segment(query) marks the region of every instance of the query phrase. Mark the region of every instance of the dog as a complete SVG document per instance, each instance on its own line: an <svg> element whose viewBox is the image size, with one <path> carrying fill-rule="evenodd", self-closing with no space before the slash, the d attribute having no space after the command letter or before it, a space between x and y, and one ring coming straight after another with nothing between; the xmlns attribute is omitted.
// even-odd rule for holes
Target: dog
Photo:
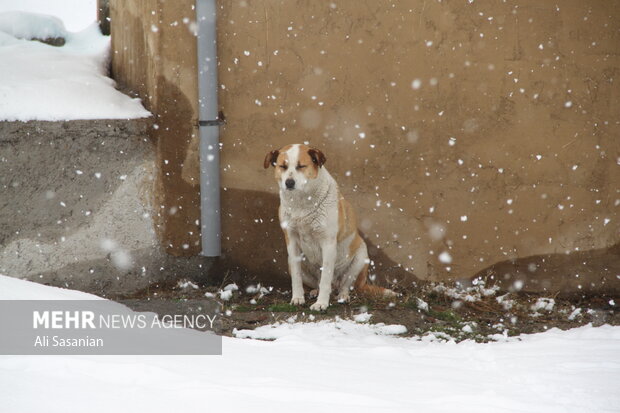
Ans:
<svg viewBox="0 0 620 413"><path fill-rule="evenodd" d="M280 203L278 214L287 246L289 272L292 280L292 305L305 305L303 284L318 291L317 301L309 308L320 312L328 308L332 288L338 292L337 299L340 303L349 301L351 289L367 294L388 296L395 295L391 290L368 284L368 269L370 261L368 256L367 247L357 228L355 213L350 203L346 201L340 192L336 182L324 166L326 157L321 150L302 144L292 144L270 152L265 157L264 168L275 167L274 175L279 187Z"/></svg>

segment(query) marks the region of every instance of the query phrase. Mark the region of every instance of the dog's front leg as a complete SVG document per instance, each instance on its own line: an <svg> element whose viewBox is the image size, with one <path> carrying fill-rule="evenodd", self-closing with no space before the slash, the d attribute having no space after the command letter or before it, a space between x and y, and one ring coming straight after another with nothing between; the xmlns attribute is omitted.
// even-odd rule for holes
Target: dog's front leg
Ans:
<svg viewBox="0 0 620 413"><path fill-rule="evenodd" d="M337 248L335 237L333 240L327 241L321 245L322 255L322 264L321 277L319 285L319 292L317 300L310 308L311 310L318 311L324 310L328 308L334 274L334 270Z"/></svg>
<svg viewBox="0 0 620 413"><path fill-rule="evenodd" d="M301 305L305 304L304 293L301 271L301 252L296 239L293 234L287 233L287 241L288 239L287 248L289 270L292 282L292 296L291 305Z"/></svg>

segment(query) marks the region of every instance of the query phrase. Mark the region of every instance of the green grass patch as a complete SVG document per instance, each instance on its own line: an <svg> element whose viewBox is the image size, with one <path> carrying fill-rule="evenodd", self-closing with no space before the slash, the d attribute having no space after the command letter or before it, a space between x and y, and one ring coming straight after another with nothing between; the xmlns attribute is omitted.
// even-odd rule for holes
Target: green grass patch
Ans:
<svg viewBox="0 0 620 413"><path fill-rule="evenodd" d="M429 315L437 319L451 323L458 323L462 321L461 317L449 310L443 311L437 311L430 309L429 311Z"/></svg>
<svg viewBox="0 0 620 413"><path fill-rule="evenodd" d="M439 294L439 293L435 291L431 291L426 295L425 299L429 304L432 303L438 303L441 301L445 301L441 299L445 297L445 296Z"/></svg>
<svg viewBox="0 0 620 413"><path fill-rule="evenodd" d="M290 303L278 303L270 305L267 309L268 311L275 312L296 312L300 310L297 306L289 304Z"/></svg>
<svg viewBox="0 0 620 413"><path fill-rule="evenodd" d="M451 325L440 325L436 324L431 326L425 332L419 335L423 335L426 333L436 333L445 335L443 338L447 340L449 336L457 342L460 342L464 340L473 340L480 343L488 342L490 341L488 337L476 331L466 332L462 330L462 326L457 324ZM442 336L437 337L442 338Z"/></svg>
<svg viewBox="0 0 620 413"><path fill-rule="evenodd" d="M417 299L414 297L408 300L409 301L404 302L403 307L411 309L416 310L420 309L418 307Z"/></svg>

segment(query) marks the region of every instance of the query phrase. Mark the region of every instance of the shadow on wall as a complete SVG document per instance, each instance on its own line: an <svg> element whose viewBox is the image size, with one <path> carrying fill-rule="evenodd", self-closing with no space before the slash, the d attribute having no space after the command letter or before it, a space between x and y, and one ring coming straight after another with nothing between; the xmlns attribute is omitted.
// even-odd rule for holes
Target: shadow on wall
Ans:
<svg viewBox="0 0 620 413"><path fill-rule="evenodd" d="M259 191L229 189L222 191L223 235L231 246L214 265L210 285L225 282L239 282L243 285L258 283L286 289L290 289L290 280L288 275L286 247L277 216L279 200L277 195ZM617 277L620 272L620 242L612 247L564 254L546 254L499 262L484 269L472 277L493 278L504 292L515 290L515 281L522 283L521 291L569 295L593 295L600 294L616 296L620 295L620 281ZM371 273L376 275L376 283L380 285L396 285L404 288L421 285L422 281L389 258L380 248L365 238L374 267ZM272 217L265 221L264 216Z"/></svg>
<svg viewBox="0 0 620 413"><path fill-rule="evenodd" d="M479 277L486 278L493 277L504 291L519 290L527 292L538 292L559 293L565 296L573 296L577 297L585 295L620 296L620 242L611 247L584 251L579 251L568 254L546 254L499 262L477 273L473 278Z"/></svg>
<svg viewBox="0 0 620 413"><path fill-rule="evenodd" d="M151 129L150 136L156 146L157 158L157 182L154 196L155 202L155 225L166 252L174 256L192 256L200 253L200 201L198 171L191 175L197 177L189 182L184 177L184 164L187 158L187 152L192 149L191 143L194 139L195 121L192 117L193 111L190 102L183 92L173 84L160 75L157 79L159 105L160 109L155 121L156 127Z"/></svg>
<svg viewBox="0 0 620 413"><path fill-rule="evenodd" d="M228 189L222 191L222 233L229 247L214 266L212 273L220 282L225 278L229 281L239 281L244 285L254 282L287 289L291 287L288 272L286 246L277 215L279 200L277 195L259 191ZM364 237L368 247L370 257L374 264L371 273L376 275L376 284L383 285L397 284L403 286L408 286L419 280L416 276L406 271L391 259L378 247ZM266 216L271 217L267 220L262 218Z"/></svg>

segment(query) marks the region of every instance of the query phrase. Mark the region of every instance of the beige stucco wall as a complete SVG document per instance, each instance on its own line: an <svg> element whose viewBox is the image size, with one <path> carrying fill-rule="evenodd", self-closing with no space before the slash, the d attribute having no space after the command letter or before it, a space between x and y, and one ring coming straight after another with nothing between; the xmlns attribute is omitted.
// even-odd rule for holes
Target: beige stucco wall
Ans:
<svg viewBox="0 0 620 413"><path fill-rule="evenodd" d="M286 273L284 241L276 221L277 196L272 172L261 169L265 152L289 143L307 141L327 153L327 166L361 216L360 229L371 245L379 279L439 279L469 277L500 261L549 254L608 248L619 241L618 203L620 140L620 1L508 2L478 1L377 1L343 0L335 2L219 0L218 33L220 104L228 123L222 128L223 271L239 269L244 276L270 280ZM159 90L161 77L186 99L191 117L182 106L167 107L182 121L195 121L195 43L182 19L192 2L150 1L139 7L123 1L124 13L114 12L121 2L111 2L115 76L133 66L132 84L143 82L142 95L156 94L149 110L170 98ZM169 226L175 244L187 238L188 225L195 216L193 200L182 209L185 217ZM130 31L143 27L144 44L137 43L146 55L121 50L127 42L119 39L119 31ZM188 133L174 130L163 138L183 145L174 148L177 163L188 164ZM169 200L199 190L181 176L175 182L185 185L179 193L172 184L165 189ZM453 257L450 265L437 260L442 251ZM144 30L154 24L160 29L154 34ZM134 24L126 27L127 15ZM618 264L617 252L610 260Z"/></svg>
<svg viewBox="0 0 620 413"><path fill-rule="evenodd" d="M308 141L327 153L327 166L362 217L361 231L397 265L401 264L421 278L440 279L472 275L498 261L526 256L606 247L619 241L618 207L620 128L620 2L546 1L537 2L449 1L347 1L331 2L281 1L244 2L223 0L219 24L221 105L228 121L222 137L223 186L233 191L277 192L271 173L262 171L262 157L268 150L293 142ZM277 215L274 207L263 208L249 199L244 203L231 204L224 228L241 227L225 246L251 269L254 259L269 267L274 255L283 268L284 259L283 242L276 226L266 224ZM270 241L240 247L243 231L269 234ZM447 250L454 260L447 266L436 258ZM411 87L416 78L420 81L419 90Z"/></svg>

